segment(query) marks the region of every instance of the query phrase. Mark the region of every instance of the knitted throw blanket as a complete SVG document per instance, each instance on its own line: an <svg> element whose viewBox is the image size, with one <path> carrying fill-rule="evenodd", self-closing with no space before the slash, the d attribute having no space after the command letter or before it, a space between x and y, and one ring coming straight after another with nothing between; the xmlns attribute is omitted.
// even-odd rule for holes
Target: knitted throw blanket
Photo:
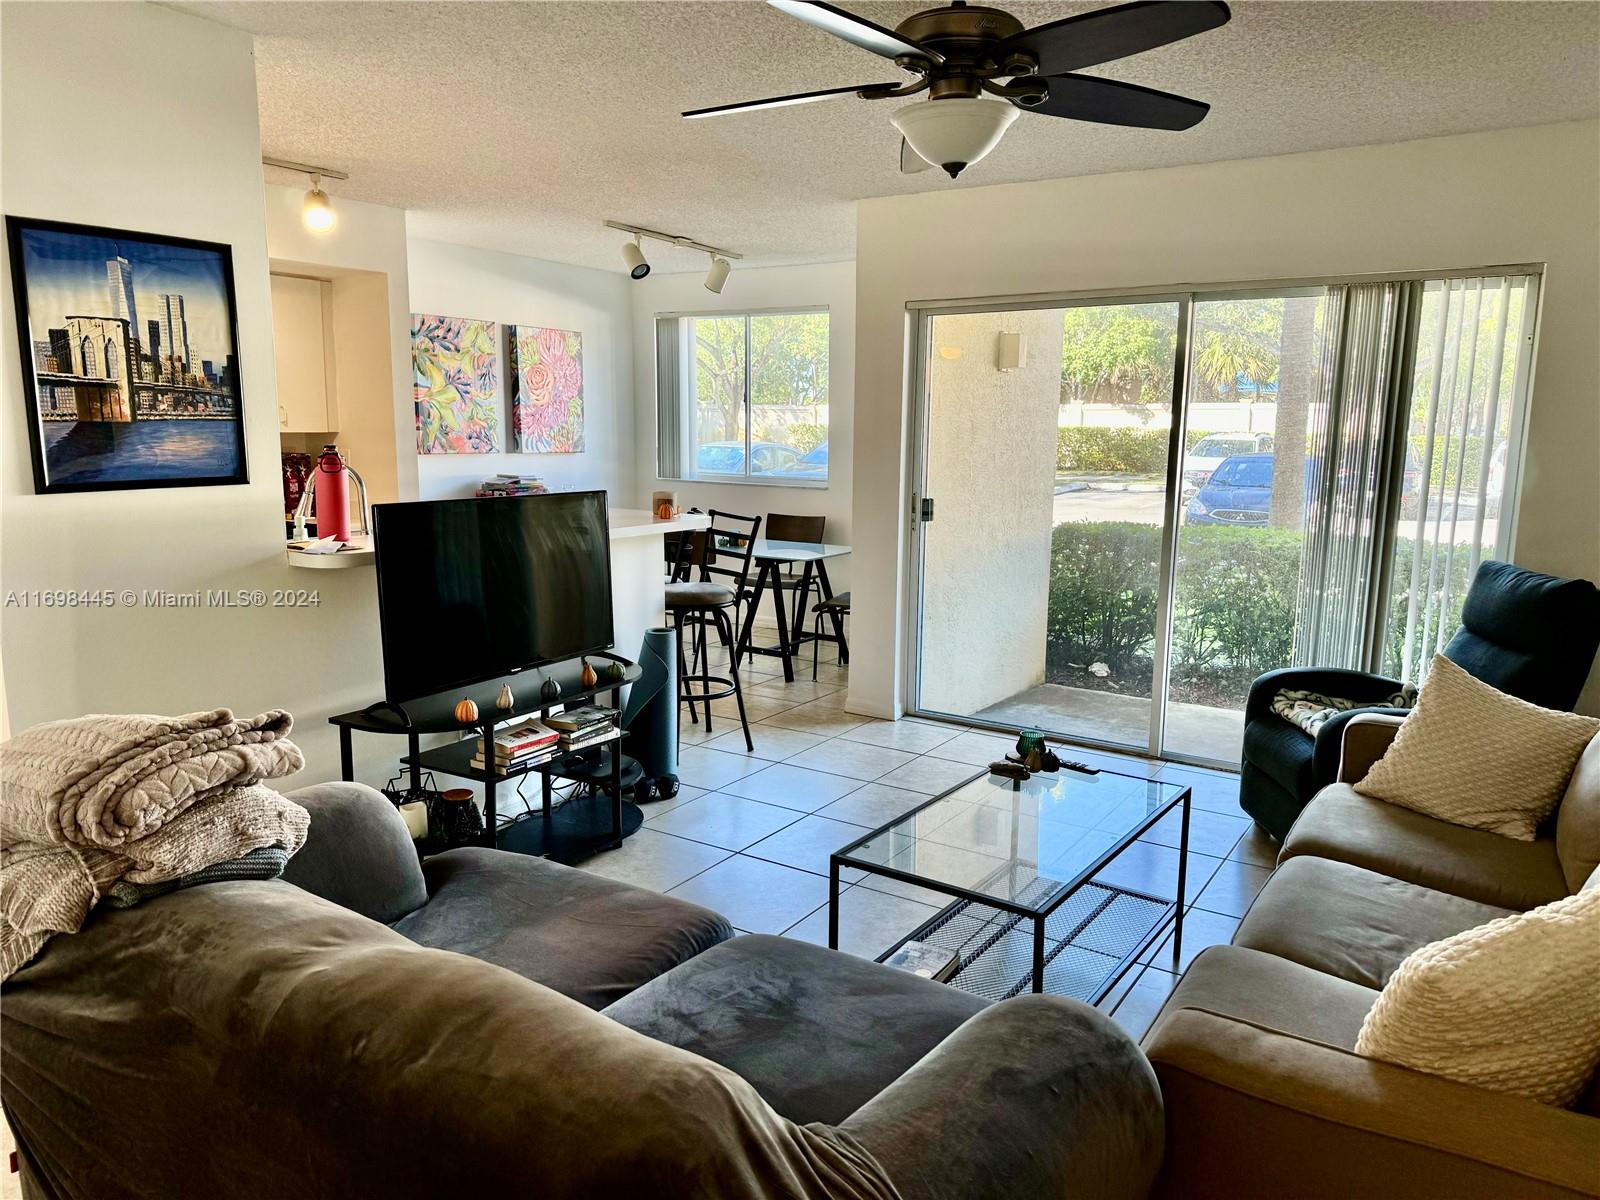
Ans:
<svg viewBox="0 0 1600 1200"><path fill-rule="evenodd" d="M305 810L259 782L292 774L304 765L300 750L286 738L293 721L280 709L239 720L227 708L182 716L94 715L35 726L0 746L0 981L34 958L52 934L78 931L97 902L119 883L157 884L182 878L265 847L278 847L291 854L303 844L310 819Z"/></svg>

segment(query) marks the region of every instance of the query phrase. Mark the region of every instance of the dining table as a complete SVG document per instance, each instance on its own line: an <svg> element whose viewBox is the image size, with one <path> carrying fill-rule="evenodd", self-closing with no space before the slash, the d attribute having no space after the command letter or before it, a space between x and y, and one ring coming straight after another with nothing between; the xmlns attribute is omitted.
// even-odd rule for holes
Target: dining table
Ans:
<svg viewBox="0 0 1600 1200"><path fill-rule="evenodd" d="M813 585L819 590L822 599L832 599L834 595L827 570L827 561L850 555L852 547L842 544L775 540L758 537L751 555L758 568L751 600L738 641L739 653L781 658L785 681L794 681L793 658L803 642L813 636L804 632L805 605ZM753 638L755 619L765 590L772 596L776 612L778 643L770 646L755 645ZM794 565L801 566L801 575L794 585L795 599L792 622L784 597L783 568Z"/></svg>

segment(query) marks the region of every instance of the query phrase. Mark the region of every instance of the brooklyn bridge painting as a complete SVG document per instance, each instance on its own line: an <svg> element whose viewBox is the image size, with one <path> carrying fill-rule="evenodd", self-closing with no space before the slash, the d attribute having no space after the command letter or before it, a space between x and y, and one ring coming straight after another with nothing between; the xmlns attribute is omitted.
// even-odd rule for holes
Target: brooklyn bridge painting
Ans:
<svg viewBox="0 0 1600 1200"><path fill-rule="evenodd" d="M16 301L36 491L45 492L246 483L231 252L226 245L7 216L6 220Z"/></svg>

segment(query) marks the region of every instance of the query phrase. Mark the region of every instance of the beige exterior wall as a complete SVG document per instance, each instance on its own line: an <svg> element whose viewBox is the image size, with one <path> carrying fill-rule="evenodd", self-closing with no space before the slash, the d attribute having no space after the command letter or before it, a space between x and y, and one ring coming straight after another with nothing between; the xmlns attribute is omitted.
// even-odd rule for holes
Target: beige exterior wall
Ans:
<svg viewBox="0 0 1600 1200"><path fill-rule="evenodd" d="M929 368L929 493L936 503L935 520L925 526L921 708L965 716L1043 681L1062 327L1061 310L939 316L935 322ZM1001 333L1022 333L1026 352L1021 369L1001 371L996 364Z"/></svg>

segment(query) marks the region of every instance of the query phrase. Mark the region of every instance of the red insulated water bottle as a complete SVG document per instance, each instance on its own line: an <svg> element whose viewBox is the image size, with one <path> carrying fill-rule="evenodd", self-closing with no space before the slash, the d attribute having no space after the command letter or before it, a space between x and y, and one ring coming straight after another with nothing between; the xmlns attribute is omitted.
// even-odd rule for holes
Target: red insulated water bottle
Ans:
<svg viewBox="0 0 1600 1200"><path fill-rule="evenodd" d="M317 533L319 538L334 538L343 544L352 540L349 510L349 480L343 456L334 443L325 445L318 456L315 478L314 509L317 519Z"/></svg>

